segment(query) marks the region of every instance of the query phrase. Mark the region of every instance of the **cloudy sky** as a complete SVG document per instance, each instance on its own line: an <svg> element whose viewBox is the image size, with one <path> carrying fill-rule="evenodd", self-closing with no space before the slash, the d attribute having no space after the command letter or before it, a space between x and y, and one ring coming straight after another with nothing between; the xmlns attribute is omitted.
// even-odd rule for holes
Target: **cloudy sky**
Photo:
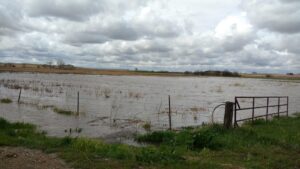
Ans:
<svg viewBox="0 0 300 169"><path fill-rule="evenodd" d="M66 63L86 67L133 69L184 71L203 70L211 69L250 72L254 71L261 72L279 72L283 73L290 72L300 72L300 0L179 0L0 0L0 62L35 63L44 63L61 59Z"/></svg>

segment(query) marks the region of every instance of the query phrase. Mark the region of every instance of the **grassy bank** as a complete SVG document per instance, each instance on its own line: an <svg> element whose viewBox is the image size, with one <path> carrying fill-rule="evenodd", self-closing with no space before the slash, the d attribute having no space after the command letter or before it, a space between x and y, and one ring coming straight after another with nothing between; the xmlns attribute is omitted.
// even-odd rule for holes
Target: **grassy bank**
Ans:
<svg viewBox="0 0 300 169"><path fill-rule="evenodd" d="M21 146L29 148L40 149L46 152L55 152L72 166L76 168L84 168L88 169L93 168L229 168L300 168L300 116L276 119L267 123L263 121L257 121L253 124L246 124L239 128L227 130L218 125L202 127L204 128L185 129L179 132L171 132L171 131L151 133L137 137L138 142L148 142L150 145L146 147L134 147L126 145L114 144L107 144L98 140L79 138L61 138L47 137L42 133L36 131L36 127L30 124L16 123L10 123L0 118L0 146Z"/></svg>

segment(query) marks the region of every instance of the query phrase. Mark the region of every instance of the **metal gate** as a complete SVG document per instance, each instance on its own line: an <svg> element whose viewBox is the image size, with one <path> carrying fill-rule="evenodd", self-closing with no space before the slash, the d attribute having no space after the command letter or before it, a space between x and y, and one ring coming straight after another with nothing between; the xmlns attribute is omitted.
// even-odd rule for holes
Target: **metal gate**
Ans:
<svg viewBox="0 0 300 169"><path fill-rule="evenodd" d="M253 122L255 119L265 117L266 121L267 121L269 116L273 116L275 115L279 117L281 113L282 114L286 114L287 117L288 115L288 109L289 97L287 96L257 96L253 97L241 96L237 96L239 97L235 97L235 101L234 117L234 125L235 127L238 126L238 122L247 121L251 120ZM237 119L237 113L238 113L243 110L252 110L251 113L251 117L245 118ZM250 99L251 103L252 102L251 106L247 107L241 107L239 101L242 99ZM260 106L256 106L256 102L258 99L262 100L260 99L266 100L266 105ZM265 114L255 114L255 110L258 109L266 109ZM270 108L275 108L273 107L277 108L277 111L275 112L270 112ZM271 100L274 102L274 99L277 103L276 104L272 103L274 104L269 105ZM281 107L285 107L287 108L283 111L280 110Z"/></svg>

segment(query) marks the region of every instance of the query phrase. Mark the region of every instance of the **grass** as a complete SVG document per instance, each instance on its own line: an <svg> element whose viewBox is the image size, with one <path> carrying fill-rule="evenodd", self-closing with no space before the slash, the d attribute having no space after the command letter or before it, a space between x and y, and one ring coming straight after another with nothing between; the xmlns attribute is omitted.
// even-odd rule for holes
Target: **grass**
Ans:
<svg viewBox="0 0 300 169"><path fill-rule="evenodd" d="M53 111L59 114L66 115L77 115L77 113L72 111L62 109L56 108L54 108Z"/></svg>
<svg viewBox="0 0 300 169"><path fill-rule="evenodd" d="M281 118L266 122L259 120L252 124L246 124L239 128L226 130L219 125L207 126L200 128L187 128L177 132L173 131L154 132L143 135L137 136L138 142L145 142L151 144L146 147L135 147L127 145L117 144L107 144L99 140L80 138L63 138L47 137L42 133L37 131L34 125L19 123L10 123L0 118L0 146L21 146L29 148L39 149L49 153L55 152L70 165L75 168L89 169L90 168L176 168L223 168L227 169L238 168L300 168L300 115L295 117Z"/></svg>
<svg viewBox="0 0 300 169"><path fill-rule="evenodd" d="M12 100L8 98L4 98L0 100L1 103L3 103L7 104L12 103Z"/></svg>

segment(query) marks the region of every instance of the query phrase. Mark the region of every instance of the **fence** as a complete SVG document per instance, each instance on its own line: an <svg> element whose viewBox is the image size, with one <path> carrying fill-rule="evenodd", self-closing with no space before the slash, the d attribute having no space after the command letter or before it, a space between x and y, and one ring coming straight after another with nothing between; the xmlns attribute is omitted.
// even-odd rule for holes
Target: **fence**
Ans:
<svg viewBox="0 0 300 169"><path fill-rule="evenodd" d="M265 117L267 122L269 116L273 116L275 115L279 117L280 115L281 114L286 113L287 117L288 116L289 108L289 97L287 96L259 96L253 97L237 96L239 97L235 97L234 106L235 107L234 112L234 125L235 127L238 126L238 122L247 121L251 120L253 123L254 119ZM252 117L248 118L237 119L237 113L244 110L251 110L251 116ZM240 104L240 99L250 99L251 101L251 105L247 107L241 107ZM261 106L256 106L256 102L258 99L262 99L266 101L266 105ZM258 114L260 115L255 114L255 110L258 109L263 109L265 108L266 109L265 114ZM277 108L277 111L275 112L271 112L270 114L270 108ZM271 100L272 101L274 102L274 100L277 101L276 104L273 103L270 105ZM281 111L282 106L283 107L287 108L283 111ZM285 99L285 101L282 105L282 100L283 102Z"/></svg>

